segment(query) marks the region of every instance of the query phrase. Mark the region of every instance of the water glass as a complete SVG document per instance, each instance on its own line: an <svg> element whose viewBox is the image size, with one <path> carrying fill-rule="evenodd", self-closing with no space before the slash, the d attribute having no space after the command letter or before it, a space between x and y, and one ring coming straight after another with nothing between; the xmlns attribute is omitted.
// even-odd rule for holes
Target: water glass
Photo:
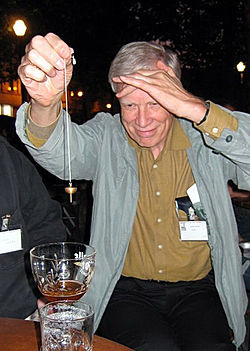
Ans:
<svg viewBox="0 0 250 351"><path fill-rule="evenodd" d="M80 301L64 300L66 301L56 301L47 304L40 309L40 316L41 336L42 344L41 351L91 351L93 344L93 334L94 312L91 306Z"/></svg>

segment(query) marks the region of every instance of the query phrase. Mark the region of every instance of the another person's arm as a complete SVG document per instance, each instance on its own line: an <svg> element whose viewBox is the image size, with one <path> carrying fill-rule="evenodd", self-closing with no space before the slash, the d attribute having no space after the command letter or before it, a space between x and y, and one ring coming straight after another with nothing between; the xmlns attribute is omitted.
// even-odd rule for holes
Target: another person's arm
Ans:
<svg viewBox="0 0 250 351"><path fill-rule="evenodd" d="M66 240L66 229L62 220L62 216L60 204L56 201L52 200L40 176L35 167L30 161L23 157L21 165L20 172L23 175L20 180L20 187L22 190L22 211L26 225L26 229L29 236L29 240L33 247L34 246L43 243L59 241L63 241ZM22 158L21 154L19 158Z"/></svg>

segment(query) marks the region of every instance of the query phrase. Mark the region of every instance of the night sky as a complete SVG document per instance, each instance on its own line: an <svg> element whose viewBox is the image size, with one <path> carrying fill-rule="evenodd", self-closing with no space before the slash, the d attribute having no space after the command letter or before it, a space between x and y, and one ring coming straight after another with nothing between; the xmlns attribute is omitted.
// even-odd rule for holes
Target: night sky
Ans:
<svg viewBox="0 0 250 351"><path fill-rule="evenodd" d="M172 48L180 54L180 59L183 64L183 77L184 85L193 92L206 98L210 95L220 95L221 91L231 97L238 94L239 77L235 67L238 61L247 59L245 22L244 13L244 1L236 0L167 0L143 0L139 1L131 0L122 1L116 0L93 0L89 1L81 0L40 0L2 0L0 6L1 21L19 16L23 17L27 21L28 27L27 35L23 40L23 46L33 36L39 34L43 35L50 31L56 33L74 49L77 62L74 72L74 78L79 81L94 93L94 90L108 89L107 76L110 63L118 50L125 43L138 40L153 40L157 39L170 42Z"/></svg>

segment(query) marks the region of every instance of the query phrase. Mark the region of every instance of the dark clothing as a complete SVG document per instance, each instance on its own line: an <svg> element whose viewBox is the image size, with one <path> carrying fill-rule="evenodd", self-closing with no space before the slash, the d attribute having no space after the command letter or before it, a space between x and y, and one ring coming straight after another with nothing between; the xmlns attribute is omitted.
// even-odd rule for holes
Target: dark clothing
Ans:
<svg viewBox="0 0 250 351"><path fill-rule="evenodd" d="M241 238L245 241L250 241L250 209L242 206L239 206L236 201L235 203L233 200L233 206L236 219L238 228L238 231Z"/></svg>
<svg viewBox="0 0 250 351"><path fill-rule="evenodd" d="M237 203L238 202L233 200L233 206L236 219L238 228L238 232L243 241L249 242L250 240L250 209L242 206ZM247 290L250 291L250 266L248 266L243 276L245 284Z"/></svg>
<svg viewBox="0 0 250 351"><path fill-rule="evenodd" d="M33 281L29 266L29 250L36 245L43 243L66 240L66 233L65 228L61 219L61 210L59 204L51 199L34 165L20 152L8 144L4 138L0 136L0 158L1 162L0 171L0 217L10 214L9 229L22 228L22 250L0 254L0 317L25 318L33 312L36 308L36 302L37 298L32 289L35 285ZM0 246L1 244L1 231L0 233Z"/></svg>
<svg viewBox="0 0 250 351"><path fill-rule="evenodd" d="M98 334L128 346L138 351L221 351L232 351L236 349L230 340L230 332L224 311L214 284L213 273L210 274L201 280L188 282L161 282L122 277L118 282L99 326Z"/></svg>

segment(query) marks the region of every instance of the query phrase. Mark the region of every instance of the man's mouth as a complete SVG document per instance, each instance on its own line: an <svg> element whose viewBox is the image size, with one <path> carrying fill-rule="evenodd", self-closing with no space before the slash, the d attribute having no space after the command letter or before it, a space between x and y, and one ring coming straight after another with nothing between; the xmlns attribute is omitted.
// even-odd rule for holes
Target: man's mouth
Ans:
<svg viewBox="0 0 250 351"><path fill-rule="evenodd" d="M140 130L136 129L136 134L141 137L151 137L155 132L156 128L152 128L154 129L146 130Z"/></svg>

